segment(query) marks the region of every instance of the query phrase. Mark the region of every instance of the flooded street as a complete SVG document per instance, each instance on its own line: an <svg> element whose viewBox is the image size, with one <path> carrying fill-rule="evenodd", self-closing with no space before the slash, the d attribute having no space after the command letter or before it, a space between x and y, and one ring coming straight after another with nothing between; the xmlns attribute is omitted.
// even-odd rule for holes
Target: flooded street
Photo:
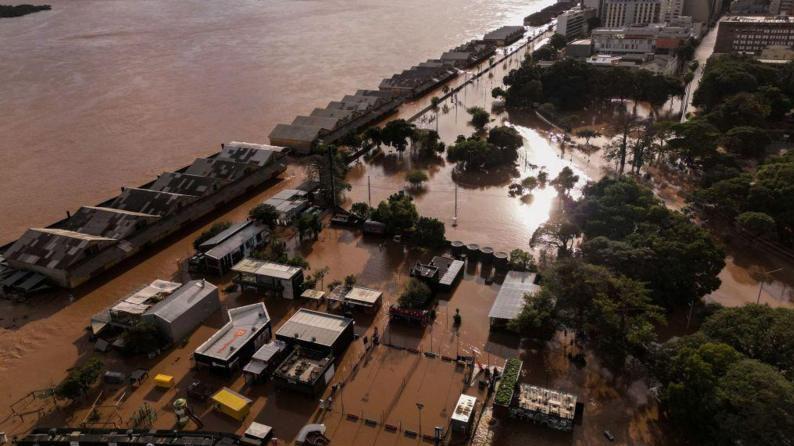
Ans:
<svg viewBox="0 0 794 446"><path fill-rule="evenodd" d="M346 1L244 1L223 5L196 1L53 0L53 11L0 23L1 75L7 87L0 91L0 107L13 111L0 125L5 163L0 163L0 243L11 241L28 226L47 225L68 210L109 197L125 184L137 184L208 153L223 140L264 141L273 125L360 88L375 87L380 79L502 24L512 24L553 1L411 0L399 5L384 0ZM576 393L585 406L584 422L569 435L509 422L497 422L490 437L475 439L478 446L606 444L601 432L608 428L622 445L670 445L646 380L637 370L615 376L588 353L586 368L577 368L565 356L573 348L563 334L544 346L519 344L515 338L489 332L488 312L501 285L486 280L491 270L471 262L454 292L440 295L437 319L428 328L388 326L385 308L398 298L413 263L429 257L388 240L366 238L356 231L326 227L315 242L290 243L291 251L304 255L314 271L326 266L331 269L322 286L353 273L361 285L384 291L383 309L374 315L356 314L356 335L371 336L377 327L384 341L400 348L380 346L367 353L361 341L355 341L338 362L334 383L346 383L328 412L318 409L319 401L276 390L272 384L248 386L238 373L232 380L192 370L191 353L226 321L223 312L216 312L183 343L155 358L128 360L116 354L102 355L108 368L128 372L140 367L176 376L176 388L158 391L150 380L133 392L101 385L87 400L67 409L24 400L21 407L46 406L41 419L33 412L21 418L9 414L9 405L33 391L57 385L70 368L96 353L85 329L92 315L156 278L187 280L177 265L192 254L192 241L215 221L245 219L250 208L286 188L297 187L307 176L299 161L292 163L282 178L242 198L74 293L56 293L19 305L0 299L0 431L16 436L36 425L77 425L87 417L93 397L116 408L102 410L101 419L123 425L146 403L159 414L152 427L170 429L176 424L171 404L195 378L217 387L228 386L254 400L251 413L242 423L217 414L204 402L193 407L207 429L242 432L252 420L273 425L279 437L290 442L305 422L323 422L337 445L424 444L422 439L387 431L386 424L426 434L436 425L444 426L461 391L482 397L482 390L464 383L464 371L453 363L409 351L472 355L484 365L502 365L506 357L521 356L526 366L522 381ZM532 114L492 111L493 123L514 126L525 139L516 168L488 176L459 176L444 158L426 161L388 151L351 166L346 204L360 201L377 203L405 186L404 173L413 168L426 169L430 178L423 190L413 193L419 213L445 221L447 238L506 251L529 248L531 233L547 219L558 198L553 187L535 189L526 199L508 196L508 185L544 170L553 179L563 167L571 167L580 178L577 188L603 175L609 167L598 153L588 155L563 142L557 131ZM762 274L777 267L776 261L729 252L721 289L708 298L729 306L755 301L762 280L761 302L792 307L791 270ZM466 107L479 106L492 110L491 91L531 48L520 50L416 120L417 127L437 129L446 144L472 132ZM220 287L223 310L262 300L261 296L225 290L232 277L212 279ZM275 330L304 302L266 298ZM410 118L427 106L434 93L402 108L397 117ZM477 76L477 68L454 79L453 87ZM457 329L450 319L458 308L464 321Z"/></svg>

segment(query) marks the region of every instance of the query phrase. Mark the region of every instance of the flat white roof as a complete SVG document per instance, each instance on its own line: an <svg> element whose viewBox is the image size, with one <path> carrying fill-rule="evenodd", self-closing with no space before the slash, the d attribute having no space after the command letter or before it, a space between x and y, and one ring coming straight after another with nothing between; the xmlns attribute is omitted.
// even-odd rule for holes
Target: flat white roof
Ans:
<svg viewBox="0 0 794 446"><path fill-rule="evenodd" d="M346 300L372 305L376 304L381 297L383 292L369 288L353 286L350 291L346 294L345 299Z"/></svg>
<svg viewBox="0 0 794 446"><path fill-rule="evenodd" d="M303 268L266 261L257 260L249 258L245 258L232 267L232 271L239 273L251 274L268 277L287 280L291 279L300 272Z"/></svg>
<svg viewBox="0 0 794 446"><path fill-rule="evenodd" d="M257 303L230 309L228 313L230 321L222 327L206 341L196 349L196 353L221 360L228 360L234 352L247 343L249 339L259 333L267 324L270 320L264 303Z"/></svg>
<svg viewBox="0 0 794 446"><path fill-rule="evenodd" d="M112 306L110 311L137 314L142 314L158 302L178 289L182 284L158 279L148 285L127 296Z"/></svg>
<svg viewBox="0 0 794 446"><path fill-rule="evenodd" d="M535 284L536 274L529 272L509 271L501 287L494 303L489 312L489 318L512 320L520 314L524 304L524 296L527 294L534 294L540 290L540 286Z"/></svg>
<svg viewBox="0 0 794 446"><path fill-rule="evenodd" d="M477 401L476 397L464 394L461 394L458 401L451 418L452 420L467 423L469 422L474 411L475 406Z"/></svg>
<svg viewBox="0 0 794 446"><path fill-rule="evenodd" d="M352 319L332 314L309 310L301 308L281 326L277 332L277 336L285 338L297 339L310 342L327 347L331 347L339 337L352 322Z"/></svg>

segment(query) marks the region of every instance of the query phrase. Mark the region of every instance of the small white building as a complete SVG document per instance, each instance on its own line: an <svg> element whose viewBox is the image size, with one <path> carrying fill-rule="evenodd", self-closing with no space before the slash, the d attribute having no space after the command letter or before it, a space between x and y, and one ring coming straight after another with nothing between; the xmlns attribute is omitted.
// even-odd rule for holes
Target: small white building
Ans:
<svg viewBox="0 0 794 446"><path fill-rule="evenodd" d="M475 418L476 410L477 398L466 394L461 394L451 417L451 429L455 432L459 432L468 434L471 430Z"/></svg>
<svg viewBox="0 0 794 446"><path fill-rule="evenodd" d="M199 245L199 253L190 261L198 265L209 274L220 276L226 273L236 264L268 241L270 237L270 232L267 226L249 220L235 224Z"/></svg>
<svg viewBox="0 0 794 446"><path fill-rule="evenodd" d="M168 337L171 342L176 342L185 338L213 313L220 308L219 294L216 286L204 280L193 280L180 287L169 296L152 307L142 316L143 320L152 322L164 334Z"/></svg>
<svg viewBox="0 0 794 446"><path fill-rule="evenodd" d="M338 302L346 306L362 308L368 310L375 310L381 305L383 293L379 290L358 286L349 287L341 285L333 290L329 295L329 300Z"/></svg>
<svg viewBox="0 0 794 446"><path fill-rule="evenodd" d="M271 262L247 258L234 265L231 270L236 273L235 282L243 289L249 289L266 293L274 293L286 299L293 299L300 296L303 289L304 276L303 268Z"/></svg>

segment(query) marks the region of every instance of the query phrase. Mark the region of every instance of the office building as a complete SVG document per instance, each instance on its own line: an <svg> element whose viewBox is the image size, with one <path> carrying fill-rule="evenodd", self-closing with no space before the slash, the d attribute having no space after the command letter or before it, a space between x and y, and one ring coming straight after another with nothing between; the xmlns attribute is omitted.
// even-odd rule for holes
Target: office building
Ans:
<svg viewBox="0 0 794 446"><path fill-rule="evenodd" d="M794 17L784 16L734 16L726 18L720 22L714 49L714 53L735 53L759 55L768 47L794 47Z"/></svg>
<svg viewBox="0 0 794 446"><path fill-rule="evenodd" d="M609 28L621 27L636 24L642 24L655 23L659 22L661 9L662 0L604 0L600 14L602 26Z"/></svg>
<svg viewBox="0 0 794 446"><path fill-rule="evenodd" d="M588 25L588 20L596 15L595 9L589 9L578 6L562 13L557 19L556 33L562 35L569 41L581 36L585 35L589 32Z"/></svg>

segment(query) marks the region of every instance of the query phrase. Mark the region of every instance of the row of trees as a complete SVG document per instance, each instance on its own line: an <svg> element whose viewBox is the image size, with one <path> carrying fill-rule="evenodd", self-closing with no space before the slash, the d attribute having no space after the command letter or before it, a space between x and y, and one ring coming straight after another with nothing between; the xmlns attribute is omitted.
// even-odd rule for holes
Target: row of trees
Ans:
<svg viewBox="0 0 794 446"><path fill-rule="evenodd" d="M393 147L398 153L402 153L410 147L417 155L428 157L436 156L444 151L445 147L438 134L435 130L421 129L403 119L388 121L383 128L373 126L368 128L361 135L350 134L342 140L342 144L350 147L371 149L379 148L383 145Z"/></svg>
<svg viewBox="0 0 794 446"><path fill-rule="evenodd" d="M430 248L436 248L442 246L445 242L445 227L443 222L434 218L420 216L412 199L409 195L397 193L391 195L388 199L380 202L376 208L372 208L366 203L360 202L352 204L351 213L362 219L371 219L383 223L386 227L386 234L405 234L417 245Z"/></svg>
<svg viewBox="0 0 794 446"><path fill-rule="evenodd" d="M662 106L670 97L683 95L683 85L679 80L644 70L634 70L624 67L594 67L586 63L566 58L548 67L541 67L529 60L524 61L519 68L511 71L504 79L507 90L495 89L494 94L505 97L506 105L514 107L531 107L537 104L550 103L562 111L580 110L586 107L604 104L613 99L630 99L640 102L647 102L655 107Z"/></svg>
<svg viewBox="0 0 794 446"><path fill-rule="evenodd" d="M472 114L472 124L479 130L467 138L462 135L458 136L454 145L450 146L447 151L447 160L457 163L457 168L466 171L487 171L497 167L513 165L518 160L518 150L523 144L523 138L515 128L507 126L497 126L490 129L487 133L484 131L488 118L475 122L481 111L487 116L487 112L480 110L469 110Z"/></svg>

